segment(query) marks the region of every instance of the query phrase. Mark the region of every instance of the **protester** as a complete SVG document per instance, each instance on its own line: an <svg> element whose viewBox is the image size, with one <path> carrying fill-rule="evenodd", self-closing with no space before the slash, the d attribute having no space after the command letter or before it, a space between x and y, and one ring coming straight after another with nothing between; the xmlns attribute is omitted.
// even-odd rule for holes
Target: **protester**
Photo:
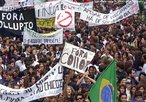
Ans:
<svg viewBox="0 0 146 102"><path fill-rule="evenodd" d="M128 102L127 99L127 95L125 93L121 93L119 96L119 101L117 102Z"/></svg>

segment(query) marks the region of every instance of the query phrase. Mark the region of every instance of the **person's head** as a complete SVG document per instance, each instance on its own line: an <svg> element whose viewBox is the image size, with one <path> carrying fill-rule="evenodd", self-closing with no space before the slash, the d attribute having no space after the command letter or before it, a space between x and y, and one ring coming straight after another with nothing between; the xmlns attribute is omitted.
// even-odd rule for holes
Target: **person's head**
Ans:
<svg viewBox="0 0 146 102"><path fill-rule="evenodd" d="M10 64L11 67L14 67L15 65L15 60L11 60L9 64Z"/></svg>
<svg viewBox="0 0 146 102"><path fill-rule="evenodd" d="M91 80L89 78L85 77L84 76L84 80L86 84L90 85L91 84ZM91 77L90 75L89 77Z"/></svg>
<svg viewBox="0 0 146 102"><path fill-rule="evenodd" d="M83 94L80 94L80 93L76 95L76 102L84 102L84 98Z"/></svg>
<svg viewBox="0 0 146 102"><path fill-rule="evenodd" d="M19 51L16 49L13 50L13 55L16 55L14 56L19 55Z"/></svg>
<svg viewBox="0 0 146 102"><path fill-rule="evenodd" d="M143 72L141 72L138 77L139 81L144 80L146 78L146 74Z"/></svg>
<svg viewBox="0 0 146 102"><path fill-rule="evenodd" d="M0 64L4 63L3 62L3 58L1 56L0 58Z"/></svg>
<svg viewBox="0 0 146 102"><path fill-rule="evenodd" d="M125 51L122 55L123 59L126 58L128 58L128 53L126 52Z"/></svg>
<svg viewBox="0 0 146 102"><path fill-rule="evenodd" d="M64 76L64 82L68 82L67 81L69 77L69 73L65 73Z"/></svg>
<svg viewBox="0 0 146 102"><path fill-rule="evenodd" d="M124 69L124 63L122 61L118 61L117 64L117 68L120 69Z"/></svg>
<svg viewBox="0 0 146 102"><path fill-rule="evenodd" d="M135 94L135 98L136 102L142 102L143 98L142 97L142 93L139 91L138 90Z"/></svg>
<svg viewBox="0 0 146 102"><path fill-rule="evenodd" d="M94 66L90 66L88 70L89 71L89 75L94 75L95 69L95 67Z"/></svg>
<svg viewBox="0 0 146 102"><path fill-rule="evenodd" d="M32 62L36 61L36 58L34 54L32 54L31 53L30 58Z"/></svg>
<svg viewBox="0 0 146 102"><path fill-rule="evenodd" d="M13 51L15 49L14 46L15 45L10 45L9 47L9 51Z"/></svg>
<svg viewBox="0 0 146 102"><path fill-rule="evenodd" d="M50 46L49 51L52 52L54 51L54 47L52 46Z"/></svg>
<svg viewBox="0 0 146 102"><path fill-rule="evenodd" d="M26 56L23 52L21 55L21 61L24 61L26 57Z"/></svg>
<svg viewBox="0 0 146 102"><path fill-rule="evenodd" d="M129 68L127 71L129 77L134 78L136 74L136 70L132 68Z"/></svg>
<svg viewBox="0 0 146 102"><path fill-rule="evenodd" d="M70 96L74 94L74 90L71 86L67 86L66 91L67 96Z"/></svg>
<svg viewBox="0 0 146 102"><path fill-rule="evenodd" d="M13 77L16 78L17 78L19 74L19 70L18 69L15 69L14 73L13 71Z"/></svg>
<svg viewBox="0 0 146 102"><path fill-rule="evenodd" d="M127 80L125 79L127 78L123 78L120 83L121 84L126 85Z"/></svg>
<svg viewBox="0 0 146 102"><path fill-rule="evenodd" d="M9 81L13 79L13 73L12 72L8 72L7 70L6 75L6 76L5 80Z"/></svg>
<svg viewBox="0 0 146 102"><path fill-rule="evenodd" d="M21 86L24 85L24 78L21 78L19 81L19 85Z"/></svg>
<svg viewBox="0 0 146 102"><path fill-rule="evenodd" d="M28 73L31 74L34 72L34 68L35 67L31 66L29 67L28 68Z"/></svg>
<svg viewBox="0 0 146 102"><path fill-rule="evenodd" d="M121 93L119 96L119 102L127 102L127 94L125 93Z"/></svg>
<svg viewBox="0 0 146 102"><path fill-rule="evenodd" d="M41 64L40 62L39 67L38 69L40 73L43 73L45 69L45 66L42 62Z"/></svg>
<svg viewBox="0 0 146 102"><path fill-rule="evenodd" d="M137 88L137 91L140 91L143 95L145 91L145 87L143 85L139 85Z"/></svg>
<svg viewBox="0 0 146 102"><path fill-rule="evenodd" d="M0 65L0 75L2 75L3 69L2 65L1 67Z"/></svg>
<svg viewBox="0 0 146 102"><path fill-rule="evenodd" d="M122 84L123 85L119 85L119 89L120 93L125 93L126 91L126 86Z"/></svg>
<svg viewBox="0 0 146 102"><path fill-rule="evenodd" d="M36 48L32 48L32 54L34 54L34 55L38 53Z"/></svg>
<svg viewBox="0 0 146 102"><path fill-rule="evenodd" d="M131 88L131 84L132 86L131 82L130 78L129 80L128 78L126 81L126 88L130 90Z"/></svg>
<svg viewBox="0 0 146 102"><path fill-rule="evenodd" d="M85 102L89 102L91 101L87 98L83 101Z"/></svg>
<svg viewBox="0 0 146 102"><path fill-rule="evenodd" d="M55 47L56 51L60 51L60 47L58 46Z"/></svg>
<svg viewBox="0 0 146 102"><path fill-rule="evenodd" d="M62 102L60 101L64 100L65 96L64 98L64 94L62 90L62 94L61 92L58 96L58 100L57 98L58 102Z"/></svg>
<svg viewBox="0 0 146 102"><path fill-rule="evenodd" d="M25 47L25 51L29 53L31 52L31 47L32 46L28 45Z"/></svg>
<svg viewBox="0 0 146 102"><path fill-rule="evenodd" d="M132 85L131 88L130 92L132 96L135 95L137 87L134 85Z"/></svg>
<svg viewBox="0 0 146 102"><path fill-rule="evenodd" d="M20 89L19 85L17 83L15 86L14 84L14 89Z"/></svg>
<svg viewBox="0 0 146 102"><path fill-rule="evenodd" d="M30 79L31 85L35 84L37 80L35 76L32 76Z"/></svg>
<svg viewBox="0 0 146 102"><path fill-rule="evenodd" d="M26 76L22 76L22 77L19 82L20 87L25 88L27 88L29 83L29 79L28 81L29 78Z"/></svg>

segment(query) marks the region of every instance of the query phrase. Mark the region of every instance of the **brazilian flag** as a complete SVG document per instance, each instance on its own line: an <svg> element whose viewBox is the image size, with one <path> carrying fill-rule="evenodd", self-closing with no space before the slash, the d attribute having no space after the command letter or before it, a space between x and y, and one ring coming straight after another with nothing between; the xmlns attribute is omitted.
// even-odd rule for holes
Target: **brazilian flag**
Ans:
<svg viewBox="0 0 146 102"><path fill-rule="evenodd" d="M108 65L108 66L105 70L99 77L96 82L91 89L89 93L89 95L91 102L118 102L117 99L117 92L116 77L116 64L114 60Z"/></svg>

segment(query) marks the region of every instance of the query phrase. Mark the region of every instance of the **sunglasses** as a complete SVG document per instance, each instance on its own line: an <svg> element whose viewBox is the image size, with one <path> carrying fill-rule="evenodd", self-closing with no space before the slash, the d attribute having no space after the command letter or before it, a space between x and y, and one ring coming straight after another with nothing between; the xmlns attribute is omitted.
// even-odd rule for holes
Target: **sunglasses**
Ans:
<svg viewBox="0 0 146 102"><path fill-rule="evenodd" d="M77 100L81 100L82 98L83 97L79 97L78 99L77 97Z"/></svg>

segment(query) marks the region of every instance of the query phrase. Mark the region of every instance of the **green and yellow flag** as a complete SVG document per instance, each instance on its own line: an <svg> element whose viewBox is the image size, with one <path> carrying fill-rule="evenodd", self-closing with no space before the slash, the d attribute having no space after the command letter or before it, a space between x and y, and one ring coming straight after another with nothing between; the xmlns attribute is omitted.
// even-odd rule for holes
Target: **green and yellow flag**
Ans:
<svg viewBox="0 0 146 102"><path fill-rule="evenodd" d="M114 60L110 63L110 64L101 75L100 75L95 84L91 89L89 93L89 95L91 102L118 102L117 99L117 92L116 77L116 64Z"/></svg>

